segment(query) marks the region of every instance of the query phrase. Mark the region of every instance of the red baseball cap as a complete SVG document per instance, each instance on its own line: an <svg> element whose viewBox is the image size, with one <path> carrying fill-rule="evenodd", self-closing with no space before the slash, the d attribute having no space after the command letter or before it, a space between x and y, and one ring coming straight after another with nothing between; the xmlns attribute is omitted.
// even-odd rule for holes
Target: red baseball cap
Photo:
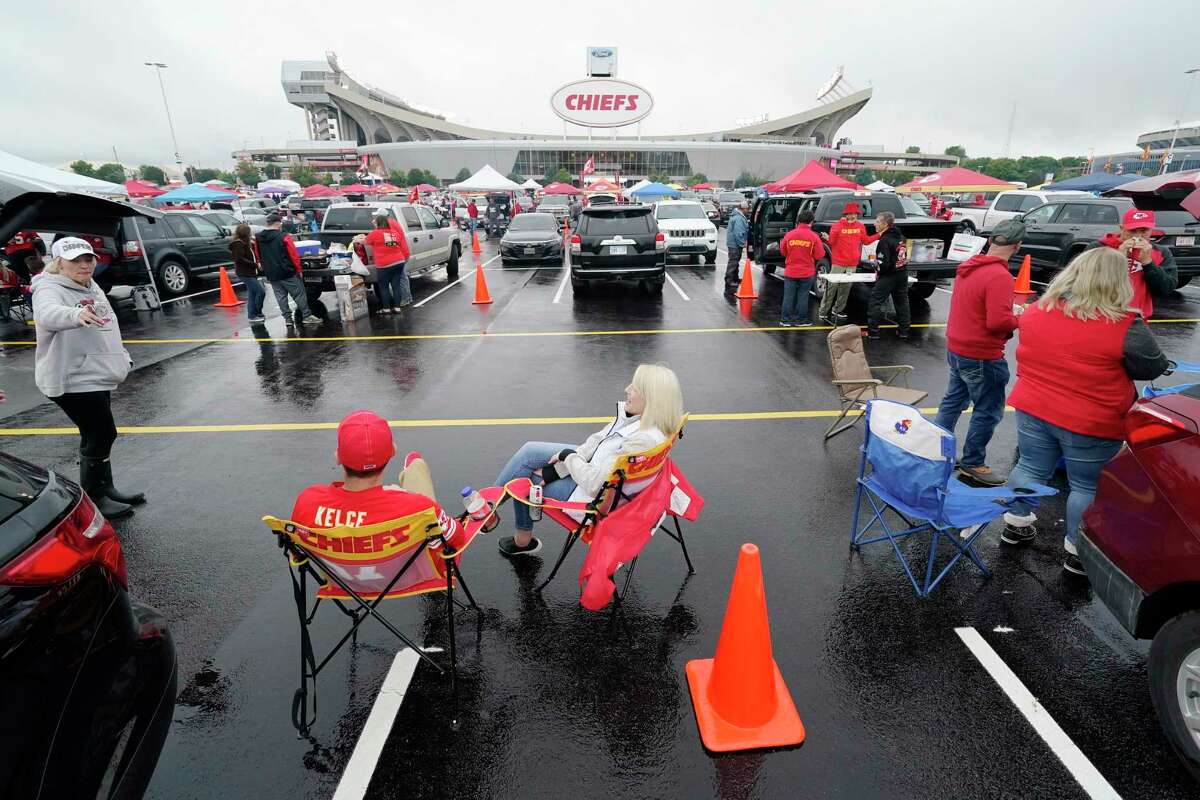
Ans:
<svg viewBox="0 0 1200 800"><path fill-rule="evenodd" d="M1144 228L1153 228L1155 225L1155 216L1154 211L1132 208L1125 213L1122 220L1122 229L1129 230Z"/></svg>
<svg viewBox="0 0 1200 800"><path fill-rule="evenodd" d="M383 469L395 453L395 446L390 428L386 420L371 411L359 410L350 413L339 423L337 441L337 457L340 464L353 470L361 472L367 472Z"/></svg>
<svg viewBox="0 0 1200 800"><path fill-rule="evenodd" d="M855 202L848 202L843 211L844 214L861 214L861 209L859 205Z"/></svg>

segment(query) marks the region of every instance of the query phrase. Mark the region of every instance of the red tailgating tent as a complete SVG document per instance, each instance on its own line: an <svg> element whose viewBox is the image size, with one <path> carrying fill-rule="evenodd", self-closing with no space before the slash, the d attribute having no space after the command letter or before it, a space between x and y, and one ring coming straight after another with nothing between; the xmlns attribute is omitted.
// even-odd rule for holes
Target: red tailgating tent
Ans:
<svg viewBox="0 0 1200 800"><path fill-rule="evenodd" d="M131 180L123 182L128 193L131 198L138 198L155 197L164 194L165 190L159 188L147 182L139 180Z"/></svg>
<svg viewBox="0 0 1200 800"><path fill-rule="evenodd" d="M921 176L894 189L898 193L909 193L914 192L929 193L996 192L1019 188L1016 184L1005 181L962 167L956 166L939 172Z"/></svg>
<svg viewBox="0 0 1200 800"><path fill-rule="evenodd" d="M771 193L805 191L821 188L841 188L856 189L861 188L852 181L842 178L815 160L805 164L802 168L785 177L773 182L766 184L762 187Z"/></svg>
<svg viewBox="0 0 1200 800"><path fill-rule="evenodd" d="M434 186L427 183L419 183L416 188L419 193L433 192L438 190L438 188Z"/></svg>
<svg viewBox="0 0 1200 800"><path fill-rule="evenodd" d="M377 188L369 186L360 183L357 183L341 187L338 191L343 194L361 194L374 193L378 191Z"/></svg>
<svg viewBox="0 0 1200 800"><path fill-rule="evenodd" d="M587 191L594 192L613 192L618 191L621 187L618 185L609 181L602 179L591 184L587 187Z"/></svg>
<svg viewBox="0 0 1200 800"><path fill-rule="evenodd" d="M582 194L583 192L578 188L568 184L555 182L541 189L544 194L559 195L567 195Z"/></svg>
<svg viewBox="0 0 1200 800"><path fill-rule="evenodd" d="M701 183L690 187L694 190L707 189L713 189L715 188L712 184L708 183Z"/></svg>
<svg viewBox="0 0 1200 800"><path fill-rule="evenodd" d="M341 197L341 193L329 187L322 184L313 184L303 189L302 194L305 199L324 198Z"/></svg>

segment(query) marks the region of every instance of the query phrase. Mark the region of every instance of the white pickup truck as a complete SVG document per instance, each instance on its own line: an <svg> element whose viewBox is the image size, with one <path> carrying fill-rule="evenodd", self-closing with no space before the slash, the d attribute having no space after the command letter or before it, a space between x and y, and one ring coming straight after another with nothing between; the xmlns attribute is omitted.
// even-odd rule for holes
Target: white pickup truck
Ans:
<svg viewBox="0 0 1200 800"><path fill-rule="evenodd" d="M1047 192L1035 190L1013 190L999 193L993 199L990 205L985 207L952 207L950 221L956 223L960 232L976 235L987 235L999 222L1017 217L1045 203L1056 200L1064 200L1080 196L1092 196L1087 192L1073 191Z"/></svg>

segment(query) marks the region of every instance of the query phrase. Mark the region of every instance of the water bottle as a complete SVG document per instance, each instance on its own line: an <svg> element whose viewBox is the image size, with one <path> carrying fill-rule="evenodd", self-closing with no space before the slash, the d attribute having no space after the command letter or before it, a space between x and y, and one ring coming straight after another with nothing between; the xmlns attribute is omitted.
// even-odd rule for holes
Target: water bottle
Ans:
<svg viewBox="0 0 1200 800"><path fill-rule="evenodd" d="M468 485L462 489L460 493L463 499L464 506L470 518L477 521L485 519L492 514L492 506L475 490ZM498 515L494 515L492 521L480 530L484 533L493 530L499 522Z"/></svg>
<svg viewBox="0 0 1200 800"><path fill-rule="evenodd" d="M528 497L529 499L529 516L531 521L536 522L541 520L543 516L543 511L542 506L544 499L542 484L531 484Z"/></svg>

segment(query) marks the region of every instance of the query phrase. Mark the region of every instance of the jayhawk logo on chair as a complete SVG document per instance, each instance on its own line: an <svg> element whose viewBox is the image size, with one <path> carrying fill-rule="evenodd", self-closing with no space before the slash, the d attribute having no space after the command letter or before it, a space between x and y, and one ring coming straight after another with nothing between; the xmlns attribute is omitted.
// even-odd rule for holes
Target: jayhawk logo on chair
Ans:
<svg viewBox="0 0 1200 800"><path fill-rule="evenodd" d="M907 434L912 422L910 419L904 419L895 423L894 427L897 432L901 434Z"/></svg>

